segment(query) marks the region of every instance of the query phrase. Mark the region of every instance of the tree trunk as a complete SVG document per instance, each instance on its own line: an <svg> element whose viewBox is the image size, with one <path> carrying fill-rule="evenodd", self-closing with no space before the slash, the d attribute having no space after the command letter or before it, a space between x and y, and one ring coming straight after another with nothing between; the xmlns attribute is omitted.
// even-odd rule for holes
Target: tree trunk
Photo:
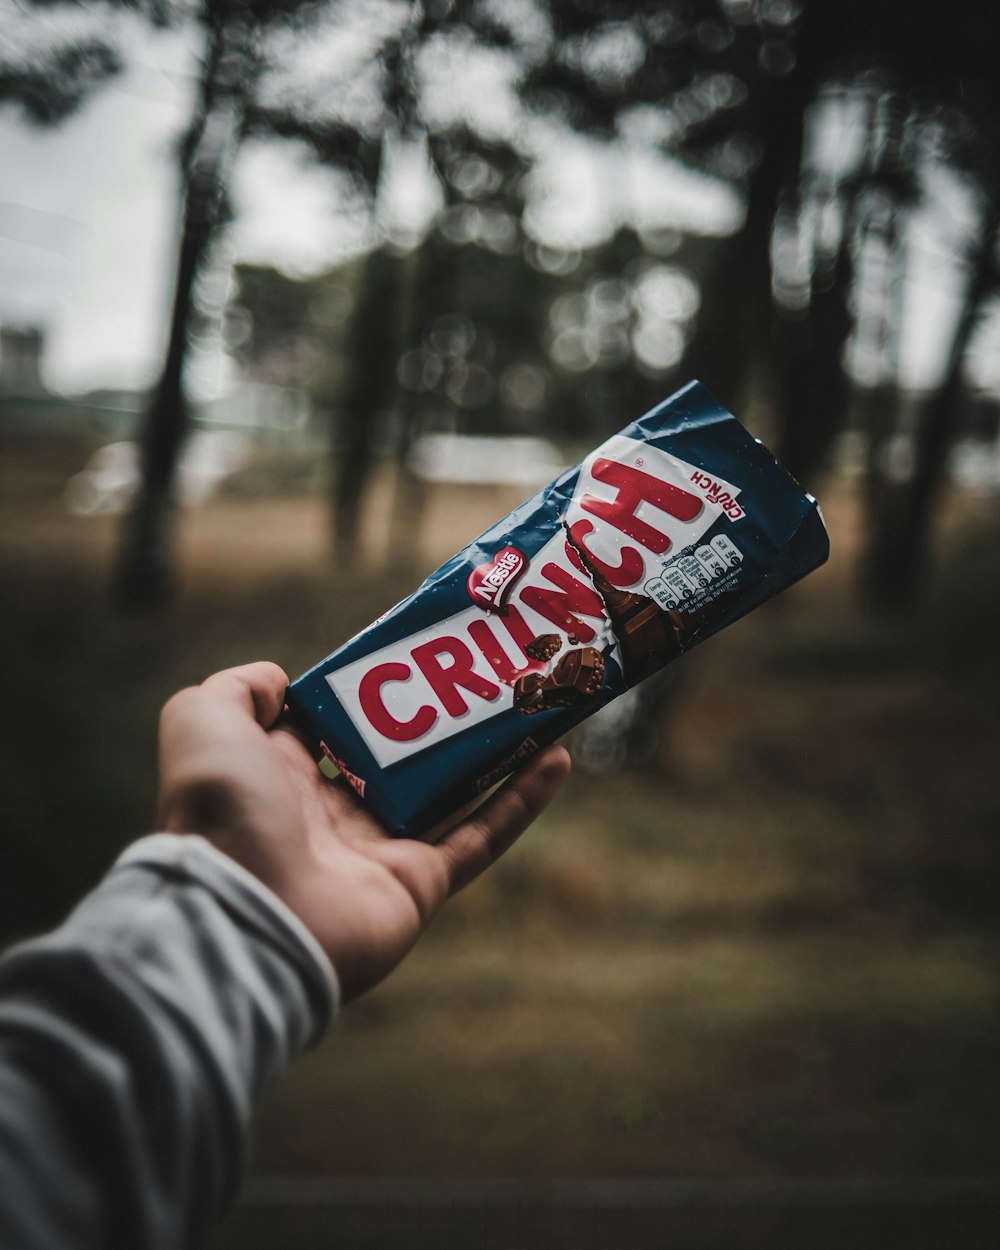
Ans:
<svg viewBox="0 0 1000 1250"><path fill-rule="evenodd" d="M243 15L212 29L201 81L199 110L189 129L182 156L184 203L173 299L165 357L160 377L152 394L141 434L141 480L133 507L126 521L124 541L114 580L115 596L127 606L156 607L168 598L173 585L169 544L177 465L190 419L183 381L195 284L221 221L226 187L239 140L244 104L252 71L250 49L252 30Z"/></svg>
<svg viewBox="0 0 1000 1250"><path fill-rule="evenodd" d="M418 392L399 387L397 409L398 427L392 449L395 486L388 529L388 562L395 567L408 567L418 558L421 524L427 501L427 484L417 477L410 465L410 455L420 431L423 406ZM430 319L433 295L437 287L435 271L431 260L429 240L399 260L398 301L398 332L395 365L404 351L417 349L422 328Z"/></svg>
<svg viewBox="0 0 1000 1250"><path fill-rule="evenodd" d="M694 334L681 366L683 378L698 377L728 407L739 408L753 371L763 365L768 353L771 318L771 282L770 247L774 222L784 187L797 176L800 161L806 103L804 84L791 80L777 85L758 111L755 128L760 132L764 145L762 157L748 182L746 216L739 230L719 245L715 263L702 281L702 309Z"/></svg>
<svg viewBox="0 0 1000 1250"><path fill-rule="evenodd" d="M901 482L877 519L865 568L865 583L872 601L881 608L896 609L908 606L918 598L927 560L933 517L944 480L948 457L957 431L963 388L963 365L984 301L996 287L996 255L1000 232L1000 203L991 204L985 216L970 263L970 278L962 310L954 329L947 366L940 386L926 399L919 414L914 435L911 472L905 481Z"/></svg>
<svg viewBox="0 0 1000 1250"><path fill-rule="evenodd" d="M803 311L783 309L776 299L775 338L777 369L776 401L777 429L774 449L780 461L801 483L811 488L849 411L851 390L843 361L854 320L850 307L855 281L854 249L862 223L863 188L877 178L882 154L876 142L875 121L879 104L879 93L871 88L846 87L846 97L864 105L866 141L856 166L836 184L817 187L809 185L816 176L811 152L803 152L796 206L801 223L806 205L814 208L808 275L807 306ZM824 240L820 213L839 209L841 216L835 240Z"/></svg>
<svg viewBox="0 0 1000 1250"><path fill-rule="evenodd" d="M333 519L334 562L341 568L351 568L357 560L360 545L363 502L369 485L384 424L384 410L395 394L398 341L397 271L400 261L383 246L370 253L361 272L359 293L351 335L350 373L343 403L334 410Z"/></svg>
<svg viewBox="0 0 1000 1250"><path fill-rule="evenodd" d="M852 325L849 303L853 280L850 229L846 227L835 256L825 265L813 264L809 308L800 314L778 311L775 321L776 396L777 432L774 450L781 464L810 490L847 415L850 391L842 358Z"/></svg>
<svg viewBox="0 0 1000 1250"><path fill-rule="evenodd" d="M898 371L900 318L897 298L905 280L907 231L899 227L915 165L906 136L911 124L908 101L892 92L882 92L873 99L868 119L863 197L858 204L858 342L868 353L872 376L858 391L856 407L857 424L867 437L867 469L865 481L865 510L869 540L861 562L861 590L866 602L878 603L893 580L898 563L896 543L902 483L906 480L909 418L911 411L900 392ZM877 277L877 297L870 298L876 283L870 280L872 271Z"/></svg>

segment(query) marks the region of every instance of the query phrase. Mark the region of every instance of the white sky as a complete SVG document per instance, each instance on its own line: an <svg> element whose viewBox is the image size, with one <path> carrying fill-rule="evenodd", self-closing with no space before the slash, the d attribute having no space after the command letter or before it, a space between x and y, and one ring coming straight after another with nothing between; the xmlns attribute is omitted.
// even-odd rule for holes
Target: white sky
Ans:
<svg viewBox="0 0 1000 1250"><path fill-rule="evenodd" d="M71 392L98 386L142 387L153 380L164 344L164 327L171 290L177 192L172 149L188 118L195 84L197 44L190 30L154 34L137 20L119 13L115 20L127 69L63 126L48 130L30 126L13 109L0 110L0 324L43 324L47 333L46 381L53 389ZM712 234L733 229L740 205L722 186L633 144L611 150L537 124L527 132L537 156L524 225L533 237L554 246L583 247L598 243L623 222ZM335 175L309 163L295 147L255 144L241 152L232 188L238 215L224 242L230 258L273 264L295 275L317 272L363 246L362 226L344 216L342 192ZM976 203L968 188L944 173L929 190L928 207L910 218L907 269L901 298L900 373L911 386L932 386L940 372L965 281L957 258L976 227ZM432 73L426 105L439 121L448 115L469 117L484 133L509 134L515 122L510 59L439 45L428 50L430 60L447 58L446 74ZM360 107L367 49L357 32L328 30L314 40L312 62L295 70L296 89L308 86L319 102L330 98L338 60L347 60ZM437 203L436 187L421 182L411 155L391 182L385 219L428 218ZM388 0L371 0L356 13L369 44L380 28L370 23L398 21L398 5ZM848 158L842 146L854 131L831 110L824 117L841 147L819 144L834 166ZM218 361L195 364L203 378L225 379ZM10 17L10 0L0 0L0 26Z"/></svg>
<svg viewBox="0 0 1000 1250"><path fill-rule="evenodd" d="M30 126L9 108L0 114L0 321L42 323L48 331L48 381L57 388L77 389L96 385L128 385L149 380L160 345L160 328L168 296L168 262L175 222L175 190L170 151L191 98L190 53L178 35L150 39L130 71L103 90L67 124L51 130Z"/></svg>
<svg viewBox="0 0 1000 1250"><path fill-rule="evenodd" d="M152 381L162 349L176 225L176 188L172 151L187 116L194 87L195 50L182 32L152 34L124 18L121 31L127 69L63 126L48 130L30 126L11 108L0 112L0 323L41 323L47 330L46 380L54 390L75 391L97 386L142 386ZM583 140L571 139L539 164L529 228L543 240L575 247L598 241L622 218L716 233L731 228L740 209L723 189L659 158L600 158ZM233 258L272 263L296 273L317 272L358 246L357 230L338 216L338 186L332 174L309 165L293 148L257 145L242 152L234 181L238 216L227 241ZM422 199L429 206L434 198L424 187ZM421 198L411 186L408 199Z"/></svg>
<svg viewBox="0 0 1000 1250"><path fill-rule="evenodd" d="M897 373L904 384L918 390L936 386L946 367L957 319L963 304L968 278L963 259L977 233L981 209L973 185L946 166L927 163L923 168L922 203L906 216L904 273L893 276L898 312L898 341L894 346L896 360L884 355L867 361L860 372L870 384L879 376L890 381ZM834 183L854 171L862 161L868 120L861 94L831 91L808 116L809 150L814 171ZM973 362L973 381L988 385L983 369Z"/></svg>

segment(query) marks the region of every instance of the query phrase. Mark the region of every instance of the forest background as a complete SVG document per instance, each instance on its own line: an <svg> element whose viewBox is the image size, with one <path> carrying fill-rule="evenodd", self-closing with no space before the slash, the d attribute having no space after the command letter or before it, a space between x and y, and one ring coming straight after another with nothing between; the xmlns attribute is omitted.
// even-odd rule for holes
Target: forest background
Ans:
<svg viewBox="0 0 1000 1250"><path fill-rule="evenodd" d="M630 1244L654 1244L670 1221L692 1241L780 1245L905 1235L907 1245L983 1244L998 1220L997 935L998 445L999 13L959 0L948 10L887 0L679 0L657 3L143 0L133 4L10 4L0 48L0 98L13 125L66 133L163 40L186 40L189 112L174 146L178 211L157 375L67 391L47 374L45 316L23 315L48 221L32 214L30 182L4 188L0 231L29 258L0 307L0 495L5 717L0 917L6 939L52 923L152 818L155 711L172 690L220 666L268 654L297 674L358 629L534 488L694 375L740 416L823 503L834 552L825 570L594 720L572 745L579 767L563 798L517 851L449 911L399 976L350 1012L265 1109L253 1150L253 1184L219 1245L344 1233L360 1244L453 1228L518 1244L584 1244L628 1227ZM265 151L323 174L330 254L295 270L239 248L240 168ZM550 1186L574 1176L650 1182L615 1200ZM729 1187L663 1189L664 1177ZM475 1189L494 1177L518 1178L512 1190ZM125 211L140 188L116 184Z"/></svg>

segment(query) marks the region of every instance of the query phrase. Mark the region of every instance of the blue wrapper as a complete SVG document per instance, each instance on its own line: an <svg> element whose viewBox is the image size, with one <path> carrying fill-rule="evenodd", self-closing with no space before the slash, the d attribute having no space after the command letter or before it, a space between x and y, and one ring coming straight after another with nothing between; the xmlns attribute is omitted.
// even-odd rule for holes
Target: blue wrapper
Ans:
<svg viewBox="0 0 1000 1250"><path fill-rule="evenodd" d="M287 698L289 713L393 834L417 836L496 783L526 759L654 671L763 603L825 561L830 547L817 504L699 383L692 382L603 444L439 568L410 596L290 685Z"/></svg>

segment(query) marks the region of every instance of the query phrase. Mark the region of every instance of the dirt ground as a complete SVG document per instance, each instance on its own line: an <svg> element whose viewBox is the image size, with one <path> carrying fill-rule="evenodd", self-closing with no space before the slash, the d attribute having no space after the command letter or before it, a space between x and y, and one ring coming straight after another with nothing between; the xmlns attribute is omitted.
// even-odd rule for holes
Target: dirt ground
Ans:
<svg viewBox="0 0 1000 1250"><path fill-rule="evenodd" d="M656 757L640 774L577 772L555 805L505 861L448 907L408 962L382 987L345 1011L332 1033L267 1101L252 1137L252 1173L349 1178L414 1177L990 1178L1000 1169L998 822L1000 519L988 500L951 500L924 604L898 619L870 619L858 605L853 582L861 519L854 489L837 482L822 496L834 547L828 567L687 658ZM518 500L498 493L434 498L408 567L385 567L387 483L373 505L363 558L354 573L329 571L326 506L321 498L224 497L182 518L180 597L156 618L123 618L108 607L106 588L118 520L68 517L61 503L62 482L80 464L79 448L22 442L5 447L0 489L4 722L0 911L8 937L51 922L124 843L150 826L155 711L171 690L225 664L269 655L298 673L389 605L439 561Z"/></svg>

